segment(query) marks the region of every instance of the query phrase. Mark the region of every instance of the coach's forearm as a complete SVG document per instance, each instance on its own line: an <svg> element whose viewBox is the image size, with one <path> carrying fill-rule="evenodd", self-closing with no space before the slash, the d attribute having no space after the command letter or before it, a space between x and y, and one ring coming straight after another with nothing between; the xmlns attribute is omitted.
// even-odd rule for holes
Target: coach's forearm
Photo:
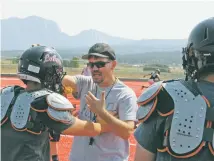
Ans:
<svg viewBox="0 0 214 161"><path fill-rule="evenodd" d="M133 132L134 130L134 121L129 121L125 122L121 120L118 119L109 113L108 111L104 110L100 113L99 112L99 116L107 123L111 130L113 132L118 136L124 139L129 139L129 138Z"/></svg>

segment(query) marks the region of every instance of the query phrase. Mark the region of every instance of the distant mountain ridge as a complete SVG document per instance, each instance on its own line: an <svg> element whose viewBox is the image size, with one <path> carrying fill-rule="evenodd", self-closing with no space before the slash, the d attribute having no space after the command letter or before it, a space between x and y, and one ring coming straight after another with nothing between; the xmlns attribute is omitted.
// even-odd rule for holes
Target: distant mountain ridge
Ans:
<svg viewBox="0 0 214 161"><path fill-rule="evenodd" d="M185 44L187 40L181 39L172 39L174 40L166 39L150 39L134 40L111 36L102 32L92 29L83 31L77 35L71 36L61 31L61 30L56 22L39 17L35 16L31 16L21 19L15 17L1 20L1 50L23 50L27 48L32 44L37 43L44 45L52 46L59 49L74 49L78 48L79 50L84 49L84 50L93 44L99 42L104 42L109 44L114 47L115 51L121 53L119 54L124 54L132 52L137 53L155 51L173 51L180 50Z"/></svg>

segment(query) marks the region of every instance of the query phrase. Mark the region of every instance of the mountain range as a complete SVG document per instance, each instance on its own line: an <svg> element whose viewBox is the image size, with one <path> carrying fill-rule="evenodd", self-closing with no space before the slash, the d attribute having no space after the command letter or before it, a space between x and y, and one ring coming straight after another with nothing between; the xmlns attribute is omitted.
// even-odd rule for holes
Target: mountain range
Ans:
<svg viewBox="0 0 214 161"><path fill-rule="evenodd" d="M124 54L152 52L167 51L181 51L181 49L186 43L186 39L149 39L135 40L118 37L112 36L102 32L93 29L85 30L76 35L71 36L61 31L57 23L51 20L49 20L36 16L30 16L25 18L16 18L16 17L5 19L1 19L1 51L10 50L24 50L28 48L31 44L38 43L44 45L52 46L56 48L56 49L72 51L73 52L77 52L80 54L87 51L90 46L98 42L102 42L110 44L118 54Z"/></svg>

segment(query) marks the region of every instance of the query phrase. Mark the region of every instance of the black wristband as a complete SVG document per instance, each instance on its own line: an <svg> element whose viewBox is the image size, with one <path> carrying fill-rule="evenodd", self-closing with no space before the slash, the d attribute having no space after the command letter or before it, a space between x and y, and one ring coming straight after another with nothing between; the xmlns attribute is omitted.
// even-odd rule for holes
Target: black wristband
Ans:
<svg viewBox="0 0 214 161"><path fill-rule="evenodd" d="M52 155L52 161L59 161L58 156L59 155Z"/></svg>

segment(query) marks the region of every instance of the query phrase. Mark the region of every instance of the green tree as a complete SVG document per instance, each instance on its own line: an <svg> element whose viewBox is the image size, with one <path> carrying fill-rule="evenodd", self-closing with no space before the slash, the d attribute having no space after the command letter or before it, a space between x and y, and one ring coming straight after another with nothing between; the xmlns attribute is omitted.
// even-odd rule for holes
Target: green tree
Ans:
<svg viewBox="0 0 214 161"><path fill-rule="evenodd" d="M71 64L71 67L75 68L79 68L80 66L80 59L77 57L73 57L71 61L70 60Z"/></svg>
<svg viewBox="0 0 214 161"><path fill-rule="evenodd" d="M21 56L16 56L16 57L12 59L12 63L14 64L18 64L20 57Z"/></svg>

